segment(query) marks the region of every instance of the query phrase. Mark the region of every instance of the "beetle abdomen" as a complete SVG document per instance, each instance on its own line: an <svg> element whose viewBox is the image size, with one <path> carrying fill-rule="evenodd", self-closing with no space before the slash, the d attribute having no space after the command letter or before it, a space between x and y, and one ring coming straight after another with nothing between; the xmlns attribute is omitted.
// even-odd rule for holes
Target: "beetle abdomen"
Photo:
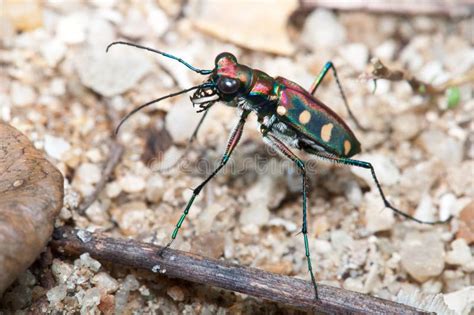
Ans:
<svg viewBox="0 0 474 315"><path fill-rule="evenodd" d="M341 157L350 157L360 152L360 143L351 130L342 120L338 115L320 101L315 98L297 84L290 81L291 85L287 84L277 78L277 81L281 82L276 112L279 119L299 131L311 140L329 152ZM300 88L292 88L293 84Z"/></svg>

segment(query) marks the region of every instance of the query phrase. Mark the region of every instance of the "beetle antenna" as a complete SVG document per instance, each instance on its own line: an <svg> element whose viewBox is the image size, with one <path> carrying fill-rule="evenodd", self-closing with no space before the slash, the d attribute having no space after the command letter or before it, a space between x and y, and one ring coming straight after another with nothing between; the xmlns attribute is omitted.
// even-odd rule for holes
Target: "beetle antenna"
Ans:
<svg viewBox="0 0 474 315"><path fill-rule="evenodd" d="M201 88L207 87L211 84L207 83L204 83L206 84L202 84L185 89L178 92L175 92L148 102L137 107L131 111L120 121L115 130L115 134L117 135L120 129L124 122L134 114L144 108L148 106L161 101L165 99L189 92L189 91Z"/></svg>
<svg viewBox="0 0 474 315"><path fill-rule="evenodd" d="M181 63L191 70L200 74L205 75L211 74L213 70L207 70L199 69L191 65L182 59L176 56L157 50L136 44L122 41L116 41L109 44L106 49L106 53L112 46L117 45L124 45L131 46L137 48L142 49L156 53L166 57L177 61Z"/></svg>

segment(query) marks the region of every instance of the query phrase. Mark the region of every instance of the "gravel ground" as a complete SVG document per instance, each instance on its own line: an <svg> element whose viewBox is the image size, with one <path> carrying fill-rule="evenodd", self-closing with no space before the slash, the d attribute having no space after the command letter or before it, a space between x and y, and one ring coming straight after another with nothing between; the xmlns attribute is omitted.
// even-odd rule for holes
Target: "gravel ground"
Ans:
<svg viewBox="0 0 474 315"><path fill-rule="evenodd" d="M219 104L213 107L188 155L175 168L163 171L181 156L199 118L186 96L171 98L133 116L123 127L118 138L125 144L125 155L97 200L82 216L75 209L99 181L108 156L113 130L118 120L137 105L201 82L205 79L173 61L137 49L116 46L106 55L106 45L121 38L178 55L198 67L211 68L218 52L231 51L242 63L309 87L326 61L333 60L353 111L367 132L357 129L348 116L332 76L323 83L316 95L352 126L364 149L356 158L373 163L385 192L393 204L423 220L454 218L448 225L428 226L399 219L383 205L368 171L331 165L299 153L309 164L309 239L317 278L320 282L393 300L412 298L416 306L436 293L455 314L468 314L473 304L474 184L473 114L474 108L472 83L459 86L460 102L449 109L447 96L426 97L415 94L407 83L379 80L374 94L372 82L359 78L370 71L370 59L377 56L386 64L409 72L419 79L439 87L474 70L473 17L460 19L340 13L321 9L291 16L297 1L279 1L273 13L264 2L236 2L191 1L182 8L179 1L71 1L25 2L22 8L6 0L1 3L11 18L1 17L0 118L24 132L65 175L66 199L56 226L67 225L150 242L156 232L156 244L166 243L192 191L220 160L230 131L239 118L235 109ZM301 180L293 166L262 144L255 117L251 117L229 166L204 189L192 209L172 247L308 280L301 229ZM38 267L30 268L6 293L2 302L5 313L27 309L46 294L46 312L143 314L150 313L174 314L292 313L296 311L229 292L99 263L86 254L75 260L54 257L51 268L55 280L52 289L40 286Z"/></svg>

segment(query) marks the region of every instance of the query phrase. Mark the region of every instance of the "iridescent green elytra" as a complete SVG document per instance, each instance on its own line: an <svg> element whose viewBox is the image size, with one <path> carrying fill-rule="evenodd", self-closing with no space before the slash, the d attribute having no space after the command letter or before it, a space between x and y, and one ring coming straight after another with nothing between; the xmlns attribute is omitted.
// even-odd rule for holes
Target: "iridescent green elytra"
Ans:
<svg viewBox="0 0 474 315"><path fill-rule="evenodd" d="M124 117L117 127L116 133L125 120L140 109L170 97L196 90L191 99L193 106L198 106L198 112L205 112L197 126L190 141L192 143L208 111L218 100L228 105L241 109L240 120L232 132L219 166L198 186L194 190L171 236L171 241L158 253L162 255L175 239L196 197L207 183L225 166L241 137L247 116L252 112L257 115L263 140L277 151L294 162L301 172L302 178L302 231L308 268L315 294L315 298L319 301L316 282L312 269L307 232L307 207L306 174L304 162L291 151L289 147L300 149L324 159L343 164L369 169L385 206L400 215L419 223L434 224L447 222L450 218L444 221L427 222L419 220L392 206L385 197L372 165L367 162L350 158L361 151L361 146L354 134L345 122L333 111L313 95L330 69L332 70L348 113L359 128L363 130L350 110L335 68L332 62L328 62L316 78L311 88L306 90L294 82L281 77L274 78L263 72L238 63L237 58L229 53L221 53L216 57L214 68L210 70L198 69L178 57L157 50L126 42L114 42L108 46L107 51L112 45L121 44L147 50L180 62L191 70L208 77L204 83L151 101L136 108Z"/></svg>

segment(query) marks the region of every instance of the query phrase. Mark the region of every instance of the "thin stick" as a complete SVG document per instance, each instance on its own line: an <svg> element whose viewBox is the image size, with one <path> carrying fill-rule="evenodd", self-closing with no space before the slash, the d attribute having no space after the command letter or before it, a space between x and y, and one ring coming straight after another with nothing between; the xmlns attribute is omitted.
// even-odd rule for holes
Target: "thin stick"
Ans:
<svg viewBox="0 0 474 315"><path fill-rule="evenodd" d="M110 177L115 168L120 161L123 154L124 148L118 141L114 139L111 145L110 149L110 153L106 164L103 170L101 179L97 184L93 193L84 198L84 200L81 204L77 210L79 214L83 214L98 197L100 193L104 188Z"/></svg>
<svg viewBox="0 0 474 315"><path fill-rule="evenodd" d="M472 4L467 0L463 0L454 2L450 1L418 1L418 2L410 0L384 1L374 1L358 0L344 1L322 0L302 0L302 7L310 9L317 7L347 11L360 11L378 13L388 13L406 15L418 15L422 14L429 15L438 15L456 17L470 16L469 15L472 9Z"/></svg>
<svg viewBox="0 0 474 315"><path fill-rule="evenodd" d="M74 256L87 252L96 259L135 268L145 269L171 277L221 288L280 303L288 306L325 313L336 314L431 314L412 307L363 294L320 284L318 288L320 302L315 301L311 282L282 275L274 274L257 269L236 265L220 260L216 260L189 253L171 249L167 249L161 257L157 254L163 247L131 240L117 239L94 233L82 233L80 239L77 235L78 230L67 227L63 227L55 230L51 244L55 251L64 254Z"/></svg>
<svg viewBox="0 0 474 315"><path fill-rule="evenodd" d="M370 74L364 74L360 76L361 79L366 80L374 80L383 79L391 81L406 81L412 89L414 93L425 95L436 96L444 94L448 88L468 83L474 81L474 69L457 78L450 80L439 86L435 86L429 83L424 82L418 79L412 74L410 72L389 68L377 58L372 58L371 62L373 69Z"/></svg>

